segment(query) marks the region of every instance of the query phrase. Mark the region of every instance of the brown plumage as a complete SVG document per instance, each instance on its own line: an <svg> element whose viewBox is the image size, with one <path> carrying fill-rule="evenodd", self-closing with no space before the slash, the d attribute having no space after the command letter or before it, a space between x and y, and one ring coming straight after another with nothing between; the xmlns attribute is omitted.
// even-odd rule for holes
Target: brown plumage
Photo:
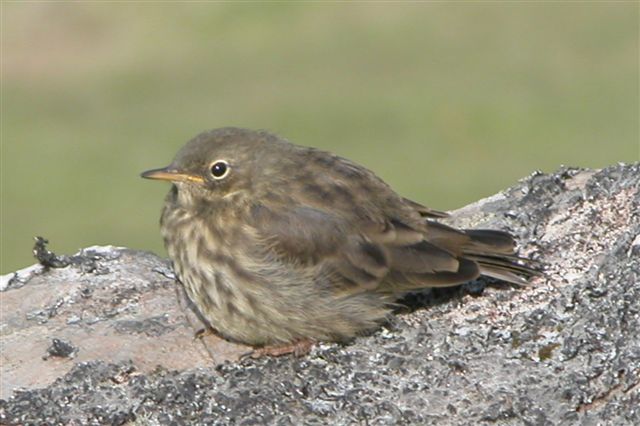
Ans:
<svg viewBox="0 0 640 426"><path fill-rule="evenodd" d="M271 133L235 128L224 128L203 133L186 144L168 167L143 173L143 177L173 181L173 186L166 199L161 219L161 231L175 269L189 296L212 327L227 338L253 345L285 344L302 340L349 340L359 333L373 329L388 317L393 302L408 292L424 288L456 285L486 275L516 283L524 283L534 272L514 254L514 239L505 232L489 230L458 230L435 221L446 215L400 196L370 171L350 161L326 152L289 143Z"/></svg>

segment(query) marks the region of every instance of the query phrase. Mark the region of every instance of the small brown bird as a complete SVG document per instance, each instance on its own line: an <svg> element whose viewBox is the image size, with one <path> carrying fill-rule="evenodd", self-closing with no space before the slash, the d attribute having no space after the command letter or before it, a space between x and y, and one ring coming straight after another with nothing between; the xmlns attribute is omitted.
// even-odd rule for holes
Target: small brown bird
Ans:
<svg viewBox="0 0 640 426"><path fill-rule="evenodd" d="M359 334L373 329L388 318L394 302L408 292L430 287L454 286L485 275L520 284L536 273L514 254L514 240L508 233L491 230L459 230L434 221L447 215L400 196L372 172L348 160L320 150L294 145L268 132L234 128L223 128L202 133L187 143L169 166L144 172L141 177L172 181L173 185L166 199L160 222L164 242L177 274L188 295L211 326L226 338L255 346L266 346L263 353L275 355L304 349L309 341L347 341Z"/></svg>

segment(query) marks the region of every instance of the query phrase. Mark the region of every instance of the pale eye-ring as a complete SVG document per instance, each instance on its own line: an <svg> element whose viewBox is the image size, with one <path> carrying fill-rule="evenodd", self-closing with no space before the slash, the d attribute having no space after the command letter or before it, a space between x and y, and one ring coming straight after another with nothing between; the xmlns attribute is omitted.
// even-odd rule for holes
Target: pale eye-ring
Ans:
<svg viewBox="0 0 640 426"><path fill-rule="evenodd" d="M230 168L226 160L216 160L211 164L210 168L210 172L213 178L217 180L223 179L229 174Z"/></svg>

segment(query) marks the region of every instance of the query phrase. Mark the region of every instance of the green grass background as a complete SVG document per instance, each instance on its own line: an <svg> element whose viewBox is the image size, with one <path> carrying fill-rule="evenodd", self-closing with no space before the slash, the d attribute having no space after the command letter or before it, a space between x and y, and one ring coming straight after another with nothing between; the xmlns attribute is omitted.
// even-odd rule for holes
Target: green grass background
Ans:
<svg viewBox="0 0 640 426"><path fill-rule="evenodd" d="M562 164L598 168L622 161L631 162L639 160L639 7L637 2L443 3L250 3L2 3L2 125L1 271L5 273L32 263L31 250L33 235L49 237L52 249L63 254L94 244L118 245L164 253L158 231L159 209L169 185L140 179L137 174L146 169L166 165L180 146L201 130L230 125L272 130L297 143L329 149L373 169L402 194L438 209L453 209L503 189L537 169L552 171Z"/></svg>

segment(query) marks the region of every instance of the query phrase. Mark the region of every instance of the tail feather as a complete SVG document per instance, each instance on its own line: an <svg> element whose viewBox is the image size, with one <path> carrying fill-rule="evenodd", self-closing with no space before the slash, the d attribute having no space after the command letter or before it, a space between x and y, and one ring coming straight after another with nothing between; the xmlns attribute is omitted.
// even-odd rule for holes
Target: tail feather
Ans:
<svg viewBox="0 0 640 426"><path fill-rule="evenodd" d="M516 255L516 242L512 235L503 231L480 229L468 229L460 230L432 220L426 220L425 242L409 246L394 247L391 253L391 265L394 277L403 287L416 288L421 286L438 287L456 285L483 275L519 285L527 285L532 277L540 275L540 265L531 260ZM417 250L421 245L436 248L448 263L435 262L434 250Z"/></svg>
<svg viewBox="0 0 640 426"><path fill-rule="evenodd" d="M463 232L471 239L463 251L465 257L478 263L481 274L520 285L527 285L530 279L541 274L536 263L528 259L518 256L515 251L516 245L513 236L506 232L494 230L476 229L468 229Z"/></svg>
<svg viewBox="0 0 640 426"><path fill-rule="evenodd" d="M508 270L528 276L540 275L539 271L524 263L520 263L513 258L523 261L522 259L515 256L503 257L496 255L485 255L469 253L464 256L468 259L473 260L486 269L493 268Z"/></svg>
<svg viewBox="0 0 640 426"><path fill-rule="evenodd" d="M478 229L472 229L463 231L471 240L464 249L464 256L468 259L475 261L479 265L480 274L520 285L527 285L530 279L541 274L536 263L528 259L518 256L515 252L515 240L510 234L502 231Z"/></svg>
<svg viewBox="0 0 640 426"><path fill-rule="evenodd" d="M485 251L485 250L491 253L513 254L515 249L516 244L514 238L509 233L501 231L480 229L479 230L472 229L468 230L464 230L464 234L471 238L467 248L469 251L476 250L480 252Z"/></svg>
<svg viewBox="0 0 640 426"><path fill-rule="evenodd" d="M480 270L481 275L487 276L493 278L514 284L522 286L529 286L530 284L529 279L523 276L513 272L509 270L491 267L485 267L481 264Z"/></svg>

